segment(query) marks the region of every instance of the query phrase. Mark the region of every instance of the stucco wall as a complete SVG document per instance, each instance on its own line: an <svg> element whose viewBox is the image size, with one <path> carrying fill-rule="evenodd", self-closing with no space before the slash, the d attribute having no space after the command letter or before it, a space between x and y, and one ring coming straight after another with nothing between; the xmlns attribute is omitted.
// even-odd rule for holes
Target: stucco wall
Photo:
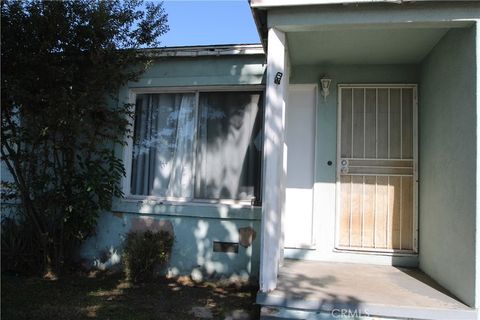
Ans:
<svg viewBox="0 0 480 320"><path fill-rule="evenodd" d="M191 216L186 213L171 216L163 214L156 214L148 215L136 213L108 212L101 214L97 228L97 234L86 242L82 251L82 256L95 265L101 268L108 268L119 266L123 241L126 233L133 229L141 230L172 229L175 237L172 254L167 271L169 275L180 275L185 274L197 277L221 277L225 276L245 279L251 277L255 279L258 275L259 247L260 240L259 227L260 222L259 218L260 214L253 218L247 213L253 209L247 209L239 213L246 216L246 219L226 219L219 216L215 218L208 218L201 215ZM240 239L240 232L241 228L251 228L255 230L256 234L252 243L246 247L239 245L238 253L213 252L213 242L217 241L238 243ZM212 207L208 209L213 212L222 211Z"/></svg>
<svg viewBox="0 0 480 320"><path fill-rule="evenodd" d="M336 166L337 130L337 84L391 84L406 83L413 84L418 83L418 65L331 65L329 66L292 66L290 84L317 83L320 88L319 79L324 75L332 80L330 88L330 95L325 99L318 93L317 111L317 127L315 147L315 195L314 206L315 218L314 233L316 238L314 248L308 250L304 249L285 249L285 257L318 260L402 265L409 266L417 266L417 256L393 257L389 255L375 255L334 252L335 230L335 196ZM328 160L333 162L332 166L327 165Z"/></svg>
<svg viewBox="0 0 480 320"><path fill-rule="evenodd" d="M139 87L183 86L193 86L224 85L261 84L263 80L266 63L265 56L261 55L235 55L231 56L187 57L182 58L168 57L157 59L136 83L129 83L128 87L132 88Z"/></svg>
<svg viewBox="0 0 480 320"><path fill-rule="evenodd" d="M119 259L123 239L127 232L134 229L145 229L172 228L175 238L172 256L168 268L169 274L189 274L209 276L225 276L257 277L260 241L260 229L261 208L208 204L182 204L114 199L112 212L106 212L101 215L95 236L88 240L82 248L81 255L90 263L94 262L102 267L109 267L120 263ZM227 56L178 58L172 57L158 59L142 76L137 82L130 83L119 91L119 104L128 101L129 88L152 88L194 86L222 86L255 85L262 84L266 67L264 55ZM239 243L246 228L251 228L257 233L252 243L246 247L239 245L238 253L213 252L213 242L218 241ZM123 156L123 150L120 148L116 150L118 156Z"/></svg>
<svg viewBox="0 0 480 320"><path fill-rule="evenodd" d="M421 82L419 98L419 186L420 197L419 218L420 237L419 241L420 259L420 267L427 273L470 306L474 306L475 266L476 183L476 91L475 32L473 27L469 29L454 29L448 32L424 60L421 67Z"/></svg>

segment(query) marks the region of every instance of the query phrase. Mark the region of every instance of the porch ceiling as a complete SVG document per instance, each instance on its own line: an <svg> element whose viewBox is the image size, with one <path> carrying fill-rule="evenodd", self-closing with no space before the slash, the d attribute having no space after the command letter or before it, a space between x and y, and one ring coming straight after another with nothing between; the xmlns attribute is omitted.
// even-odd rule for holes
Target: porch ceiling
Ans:
<svg viewBox="0 0 480 320"><path fill-rule="evenodd" d="M322 65L345 64L406 64L419 63L445 34L450 29L437 27L435 28L387 28L347 29L294 32L287 33L288 47L292 65Z"/></svg>

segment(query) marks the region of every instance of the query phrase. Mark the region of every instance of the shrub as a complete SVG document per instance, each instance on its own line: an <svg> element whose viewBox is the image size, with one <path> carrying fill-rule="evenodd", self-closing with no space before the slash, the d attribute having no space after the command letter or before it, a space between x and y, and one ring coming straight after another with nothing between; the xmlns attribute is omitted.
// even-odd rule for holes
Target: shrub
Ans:
<svg viewBox="0 0 480 320"><path fill-rule="evenodd" d="M131 232L127 234L124 246L124 251L123 258L125 270L127 278L134 282L141 282L154 278L156 269L163 266L168 262L170 256L173 243L173 237L170 233L163 231L156 232L148 231L143 232Z"/></svg>
<svg viewBox="0 0 480 320"><path fill-rule="evenodd" d="M25 273L33 273L32 266L36 264L34 252L35 248L33 239L30 235L31 233L26 228L25 224L23 224L11 217L2 217L1 224L1 266L2 272L11 271Z"/></svg>

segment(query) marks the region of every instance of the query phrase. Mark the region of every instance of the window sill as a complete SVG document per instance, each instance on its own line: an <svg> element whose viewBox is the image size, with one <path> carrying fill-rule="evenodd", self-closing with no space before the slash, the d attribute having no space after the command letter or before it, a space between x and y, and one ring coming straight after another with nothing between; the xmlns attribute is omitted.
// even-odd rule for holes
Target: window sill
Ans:
<svg viewBox="0 0 480 320"><path fill-rule="evenodd" d="M201 218L224 219L257 220L261 220L261 206L251 206L249 201L241 201L237 202L224 200L211 202L184 200L165 200L156 198L136 197L128 197L123 199L114 199L112 206L112 211L117 212L133 213L151 215L158 215L188 217Z"/></svg>
<svg viewBox="0 0 480 320"><path fill-rule="evenodd" d="M123 201L141 202L145 204L153 204L176 205L191 205L195 206L197 205L216 206L214 207L223 206L228 206L234 208L241 208L262 207L260 206L251 206L251 200L230 200L226 199L212 200L208 200L196 199L194 200L186 198L165 198L153 196L142 196L130 195L124 198Z"/></svg>

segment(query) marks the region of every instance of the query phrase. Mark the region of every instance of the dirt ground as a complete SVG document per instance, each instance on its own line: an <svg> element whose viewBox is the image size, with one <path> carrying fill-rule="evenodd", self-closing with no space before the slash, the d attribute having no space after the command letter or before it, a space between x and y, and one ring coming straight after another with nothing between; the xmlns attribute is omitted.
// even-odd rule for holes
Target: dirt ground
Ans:
<svg viewBox="0 0 480 320"><path fill-rule="evenodd" d="M213 319L246 320L259 319L259 308L255 303L256 287L243 284L229 284L218 282L209 282L195 283L187 277L182 277L175 279L162 279L139 285L126 281L121 274L92 273L87 275L79 275L69 276L56 280L46 280L39 278L23 277L10 274L2 274L1 283L1 316L3 320L39 319L107 319L116 320L133 319L137 320L156 319L173 319L177 320L190 319Z"/></svg>

